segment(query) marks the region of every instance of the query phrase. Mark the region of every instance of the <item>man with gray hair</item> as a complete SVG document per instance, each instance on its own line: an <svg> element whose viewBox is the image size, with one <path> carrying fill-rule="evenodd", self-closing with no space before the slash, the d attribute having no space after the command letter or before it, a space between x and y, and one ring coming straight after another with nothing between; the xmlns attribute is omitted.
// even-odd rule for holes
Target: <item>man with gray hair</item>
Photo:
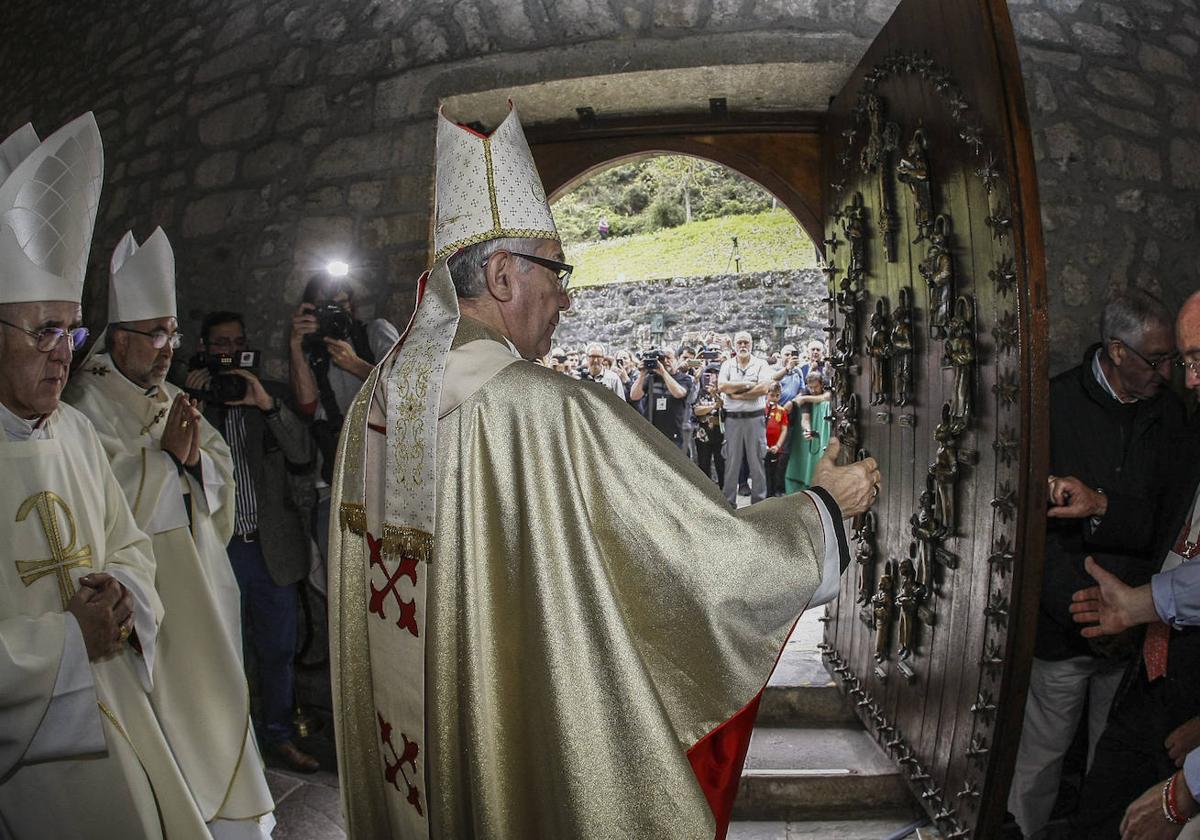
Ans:
<svg viewBox="0 0 1200 840"><path fill-rule="evenodd" d="M722 489L729 503L736 506L737 491L743 462L749 467L751 503L761 502L766 496L766 482L764 460L766 452L765 414L766 396L775 379L775 375L765 360L752 355L753 340L749 332L741 331L734 335L735 355L722 364L718 377L718 390L724 397L725 421L725 475Z"/></svg>
<svg viewBox="0 0 1200 840"><path fill-rule="evenodd" d="M587 345L585 352L585 368L581 378L582 379L596 382L610 389L615 394L623 399L625 398L625 389L618 375L604 365L605 355L605 347L598 342Z"/></svg>
<svg viewBox="0 0 1200 840"><path fill-rule="evenodd" d="M1182 405L1165 385L1176 357L1172 314L1156 297L1135 288L1117 295L1102 309L1100 343L1088 348L1080 365L1054 377L1050 386L1050 501L1040 612L1023 729L1008 804L1025 838L1042 837L1058 794L1063 761L1087 704L1089 765L1122 675L1136 650L1128 637L1100 644L1084 638L1068 611L1073 593L1091 583L1083 564L1087 555L1130 585L1146 584L1153 570L1151 553L1171 466L1170 444L1183 422Z"/></svg>

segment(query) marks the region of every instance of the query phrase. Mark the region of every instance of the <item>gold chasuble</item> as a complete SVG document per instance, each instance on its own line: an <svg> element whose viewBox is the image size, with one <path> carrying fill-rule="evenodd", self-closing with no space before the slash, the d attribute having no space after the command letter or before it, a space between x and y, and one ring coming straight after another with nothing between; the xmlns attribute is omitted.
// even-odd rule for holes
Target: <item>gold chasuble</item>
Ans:
<svg viewBox="0 0 1200 840"><path fill-rule="evenodd" d="M47 439L0 440L0 533L4 536L5 556L0 562L0 834L26 840L57 838L193 838L207 836L206 828L149 703L145 662L129 643L116 658L86 664L92 685L70 685L68 694L90 693L94 721L64 718L54 711L72 631L65 605L87 573L108 572L138 589L135 598L159 622L163 611L154 588L154 566L147 537L138 530L92 426L80 412L62 404L46 421ZM150 659L157 626L136 623L136 637ZM152 656L163 657L162 644Z"/></svg>
<svg viewBox="0 0 1200 840"><path fill-rule="evenodd" d="M433 473L436 521L427 549L387 537L404 534L384 518L385 470L422 460L381 416L393 416L398 393L411 424L421 423L421 395L437 368L436 353L418 331L424 308L456 307L443 261L427 280L411 330L367 382L346 421L333 496L342 519L331 537L330 597L335 713L346 824L353 838L723 838L757 700L791 630L828 568L822 513L807 494L769 500L741 511L731 510L717 488L675 446L606 388L577 381L516 357L505 340L466 318L457 326L440 394ZM423 720L408 713L403 731L389 715L401 708L390 686L423 686ZM376 636L388 632L411 639L408 650L379 646ZM412 388L387 388L399 371Z"/></svg>
<svg viewBox="0 0 1200 840"><path fill-rule="evenodd" d="M159 635L159 654L151 700L164 731L205 820L255 820L274 809L250 723L248 690L241 657L240 592L226 553L235 514L233 466L229 450L219 431L201 417L199 479L190 471L181 472L160 444L166 416L179 389L166 381L150 395L117 371L109 354L97 354L73 375L64 397L91 419L139 527L150 534L157 563L156 585L166 612Z"/></svg>

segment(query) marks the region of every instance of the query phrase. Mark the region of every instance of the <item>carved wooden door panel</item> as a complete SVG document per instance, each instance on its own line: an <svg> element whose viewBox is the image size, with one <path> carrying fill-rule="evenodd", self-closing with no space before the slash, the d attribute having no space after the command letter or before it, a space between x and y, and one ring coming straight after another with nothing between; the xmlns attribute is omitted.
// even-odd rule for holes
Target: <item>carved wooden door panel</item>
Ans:
<svg viewBox="0 0 1200 840"><path fill-rule="evenodd" d="M826 275L830 282L831 348L835 365L833 423L847 456L876 456L885 476L885 490L872 514L855 524L855 559L828 614L823 652L867 726L902 769L915 794L947 837L993 837L998 830L1020 730L1040 585L1045 496L1047 383L1044 258L1027 112L1011 24L1003 0L903 0L830 109L823 142Z"/></svg>

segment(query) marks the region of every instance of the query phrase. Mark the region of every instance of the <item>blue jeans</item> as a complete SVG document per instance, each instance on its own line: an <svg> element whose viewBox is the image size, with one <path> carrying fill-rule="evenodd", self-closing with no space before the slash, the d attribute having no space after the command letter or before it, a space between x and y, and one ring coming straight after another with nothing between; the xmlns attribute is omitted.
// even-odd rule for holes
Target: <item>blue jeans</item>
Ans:
<svg viewBox="0 0 1200 840"><path fill-rule="evenodd" d="M278 745L293 738L294 673L293 662L297 639L297 590L295 585L279 586L271 579L258 542L246 543L235 538L228 544L228 555L241 591L243 632L251 634L258 673L261 724L258 729L268 747Z"/></svg>

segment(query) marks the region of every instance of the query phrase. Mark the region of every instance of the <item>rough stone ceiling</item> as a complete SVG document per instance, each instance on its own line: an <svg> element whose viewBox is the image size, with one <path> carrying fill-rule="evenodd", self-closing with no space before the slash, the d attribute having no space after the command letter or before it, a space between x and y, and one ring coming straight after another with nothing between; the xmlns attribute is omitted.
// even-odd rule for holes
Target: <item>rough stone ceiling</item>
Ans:
<svg viewBox="0 0 1200 840"><path fill-rule="evenodd" d="M480 122L490 127L499 123L506 114L506 99L515 102L526 125L577 118L576 108L591 107L598 118L629 117L657 114L703 113L709 110L709 98L724 97L729 111L825 111L830 97L844 84L854 65L836 61L790 62L693 67L627 72L543 82L450 96L441 100L448 117L455 120Z"/></svg>

